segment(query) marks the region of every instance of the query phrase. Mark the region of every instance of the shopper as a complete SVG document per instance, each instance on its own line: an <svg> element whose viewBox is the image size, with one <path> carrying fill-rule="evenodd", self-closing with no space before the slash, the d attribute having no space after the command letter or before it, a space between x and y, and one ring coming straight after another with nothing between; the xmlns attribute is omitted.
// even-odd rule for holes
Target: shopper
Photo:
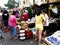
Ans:
<svg viewBox="0 0 60 45"><path fill-rule="evenodd" d="M4 32L8 27L8 23L9 15L7 10L4 10L2 17L3 25Z"/></svg>
<svg viewBox="0 0 60 45"><path fill-rule="evenodd" d="M10 17L8 22L10 31L11 37L11 39L15 40L16 38L16 29L15 25L16 27L17 18L15 16L16 12L14 10L13 13Z"/></svg>
<svg viewBox="0 0 60 45"><path fill-rule="evenodd" d="M28 11L25 9L23 9L22 19L23 21L27 21L28 19Z"/></svg>

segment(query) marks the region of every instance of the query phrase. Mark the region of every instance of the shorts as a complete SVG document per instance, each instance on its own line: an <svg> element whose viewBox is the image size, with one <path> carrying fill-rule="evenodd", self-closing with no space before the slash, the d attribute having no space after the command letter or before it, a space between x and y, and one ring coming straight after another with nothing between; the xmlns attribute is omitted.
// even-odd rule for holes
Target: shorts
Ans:
<svg viewBox="0 0 60 45"><path fill-rule="evenodd" d="M43 25L37 24L36 23L35 29L38 30L43 30Z"/></svg>

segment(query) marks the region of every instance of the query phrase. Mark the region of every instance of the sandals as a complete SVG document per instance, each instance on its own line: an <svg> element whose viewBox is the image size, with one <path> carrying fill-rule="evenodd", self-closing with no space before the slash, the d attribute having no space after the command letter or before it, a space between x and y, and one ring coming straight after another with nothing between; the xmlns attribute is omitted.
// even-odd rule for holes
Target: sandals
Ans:
<svg viewBox="0 0 60 45"><path fill-rule="evenodd" d="M35 40L38 40L38 38L35 38Z"/></svg>
<svg viewBox="0 0 60 45"><path fill-rule="evenodd" d="M14 38L11 40L16 40L18 38Z"/></svg>

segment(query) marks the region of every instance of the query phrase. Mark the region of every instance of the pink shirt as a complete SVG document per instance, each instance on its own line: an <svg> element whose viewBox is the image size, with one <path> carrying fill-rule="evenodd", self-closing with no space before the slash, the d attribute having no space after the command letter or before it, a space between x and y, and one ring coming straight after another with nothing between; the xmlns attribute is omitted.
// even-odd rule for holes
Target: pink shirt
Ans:
<svg viewBox="0 0 60 45"><path fill-rule="evenodd" d="M16 26L16 22L17 20L15 16L13 15L11 15L8 22L9 26Z"/></svg>

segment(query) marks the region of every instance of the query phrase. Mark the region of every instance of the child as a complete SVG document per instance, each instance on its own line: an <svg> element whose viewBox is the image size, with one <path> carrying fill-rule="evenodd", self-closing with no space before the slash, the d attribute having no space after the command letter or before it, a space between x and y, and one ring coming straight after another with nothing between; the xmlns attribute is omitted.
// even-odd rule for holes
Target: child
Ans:
<svg viewBox="0 0 60 45"><path fill-rule="evenodd" d="M40 15L40 10L37 15L35 17L36 21L35 25L36 33L36 40L38 37L38 45L41 45L42 37L43 25L43 20L45 22L44 12L42 10Z"/></svg>
<svg viewBox="0 0 60 45"><path fill-rule="evenodd" d="M8 22L10 33L11 37L9 38L13 40L17 39L16 36L16 30L17 18L15 16L16 12L14 10L13 13L9 18Z"/></svg>

